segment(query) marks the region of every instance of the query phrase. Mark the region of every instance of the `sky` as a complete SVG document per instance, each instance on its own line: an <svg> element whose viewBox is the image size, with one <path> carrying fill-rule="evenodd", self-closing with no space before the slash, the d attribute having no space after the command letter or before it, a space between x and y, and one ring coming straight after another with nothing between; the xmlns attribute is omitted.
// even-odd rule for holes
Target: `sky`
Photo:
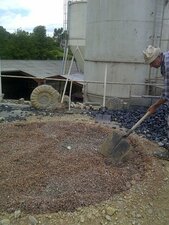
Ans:
<svg viewBox="0 0 169 225"><path fill-rule="evenodd" d="M47 33L48 36L52 36L54 28L59 28L63 27L63 20L64 14L63 12L64 8L63 4L63 0L0 0L0 26L3 26L8 32L13 33L17 31L17 29L20 29L26 31L30 33L32 32L34 27L41 25L46 27Z"/></svg>

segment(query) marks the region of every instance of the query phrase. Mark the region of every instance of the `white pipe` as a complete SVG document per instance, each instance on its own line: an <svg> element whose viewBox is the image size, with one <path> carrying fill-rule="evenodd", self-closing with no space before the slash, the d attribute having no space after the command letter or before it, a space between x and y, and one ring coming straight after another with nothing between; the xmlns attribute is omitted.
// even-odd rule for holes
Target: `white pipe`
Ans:
<svg viewBox="0 0 169 225"><path fill-rule="evenodd" d="M38 77L31 77L23 76L25 77L20 76L6 75L1 75L1 77L8 78L12 78L27 79L32 79L34 80L39 79L43 80L58 81L65 82L65 79L54 78L50 78L44 77L46 78ZM157 86L163 87L164 85L163 83L159 84L153 83L138 83L132 82L134 83L122 82L107 82L107 84L122 85L133 85L148 86L148 85ZM79 82L87 84L90 83L103 84L103 82L101 81L96 81L92 80L94 81L84 80L86 81L82 80L75 80L77 79L73 80L75 82ZM63 74L59 75L62 76L62 75Z"/></svg>
<svg viewBox="0 0 169 225"><path fill-rule="evenodd" d="M103 100L103 108L105 108L105 103L106 95L106 91L107 77L107 65L106 63L105 70L104 83L104 87Z"/></svg>
<svg viewBox="0 0 169 225"><path fill-rule="evenodd" d="M69 109L68 110L70 111L71 100L72 88L73 82L72 80L70 84L69 97Z"/></svg>
<svg viewBox="0 0 169 225"><path fill-rule="evenodd" d="M66 90L69 77L73 63L74 59L74 57L73 55L70 66L67 77L64 88L62 96L61 103L63 103L63 101Z"/></svg>
<svg viewBox="0 0 169 225"><path fill-rule="evenodd" d="M73 54L73 55L69 69L67 77L64 88L61 100L61 103L63 103L63 101L66 90L69 77L71 71L75 56L76 51L78 50L78 46L77 46L74 53Z"/></svg>
<svg viewBox="0 0 169 225"><path fill-rule="evenodd" d="M77 48L79 52L81 58L84 63L84 59L83 56L79 47L77 45Z"/></svg>
<svg viewBox="0 0 169 225"><path fill-rule="evenodd" d="M66 68L67 62L68 52L68 48L67 46L65 55L64 64L63 71L62 71L64 75L66 72Z"/></svg>

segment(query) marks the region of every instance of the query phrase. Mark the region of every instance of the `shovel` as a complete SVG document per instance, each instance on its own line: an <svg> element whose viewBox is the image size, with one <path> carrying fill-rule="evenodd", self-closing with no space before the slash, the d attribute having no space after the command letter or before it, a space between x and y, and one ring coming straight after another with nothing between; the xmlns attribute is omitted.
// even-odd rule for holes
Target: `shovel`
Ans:
<svg viewBox="0 0 169 225"><path fill-rule="evenodd" d="M109 135L107 139L104 142L101 147L100 152L103 155L110 158L112 162L112 163L116 163L120 161L131 149L131 147L128 141L127 142L127 138L140 124L151 114L149 110L133 127L129 130L128 131L125 135L121 135L115 132L113 134Z"/></svg>

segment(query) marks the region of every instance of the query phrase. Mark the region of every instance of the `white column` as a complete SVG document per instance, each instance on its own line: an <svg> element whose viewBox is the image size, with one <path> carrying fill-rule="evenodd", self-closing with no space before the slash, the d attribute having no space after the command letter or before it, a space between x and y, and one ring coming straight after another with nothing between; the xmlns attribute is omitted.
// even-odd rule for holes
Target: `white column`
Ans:
<svg viewBox="0 0 169 225"><path fill-rule="evenodd" d="M104 88L103 92L104 90L103 95L103 108L105 108L106 96L106 92L107 78L107 65L106 63L105 69L104 82Z"/></svg>
<svg viewBox="0 0 169 225"><path fill-rule="evenodd" d="M1 102L3 98L2 91L2 85L1 72L2 68L1 70L1 58L0 60L0 102Z"/></svg>

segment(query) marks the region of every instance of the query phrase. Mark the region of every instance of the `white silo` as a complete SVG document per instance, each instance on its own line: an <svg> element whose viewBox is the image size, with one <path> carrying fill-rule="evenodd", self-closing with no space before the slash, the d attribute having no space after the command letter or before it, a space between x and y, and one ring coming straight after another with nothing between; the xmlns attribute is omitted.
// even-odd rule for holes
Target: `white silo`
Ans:
<svg viewBox="0 0 169 225"><path fill-rule="evenodd" d="M68 44L76 60L78 69L79 69L79 72L84 72L84 55L85 47L86 27L86 15L87 1L79 0L69 1L68 4L68 14L67 18L68 18L67 22L68 34Z"/></svg>
<svg viewBox="0 0 169 225"><path fill-rule="evenodd" d="M164 32L163 35L168 35L168 31L165 26L166 31L164 31L163 23L162 23L164 11L167 16L169 15L168 5L168 1L162 0L113 0L88 0L87 11L86 38L85 61L84 72L86 81L97 81L104 82L105 69L107 64L107 83L117 82L119 84L107 84L106 93L107 98L112 97L129 98L130 95L141 95L146 94L146 87L138 85L125 85L121 85L121 83L145 83L145 79L149 78L149 67L145 65L142 52L149 44L160 43L159 32ZM89 101L97 100L101 100L103 96L103 84L89 83L87 89L87 96ZM164 24L169 24L166 20Z"/></svg>
<svg viewBox="0 0 169 225"><path fill-rule="evenodd" d="M156 20L154 32L156 35L157 38L158 35L159 39L155 38L157 39L154 41L154 45L159 46L160 46L162 50L166 51L168 49L169 51L169 0L155 0L157 1L156 12Z"/></svg>

